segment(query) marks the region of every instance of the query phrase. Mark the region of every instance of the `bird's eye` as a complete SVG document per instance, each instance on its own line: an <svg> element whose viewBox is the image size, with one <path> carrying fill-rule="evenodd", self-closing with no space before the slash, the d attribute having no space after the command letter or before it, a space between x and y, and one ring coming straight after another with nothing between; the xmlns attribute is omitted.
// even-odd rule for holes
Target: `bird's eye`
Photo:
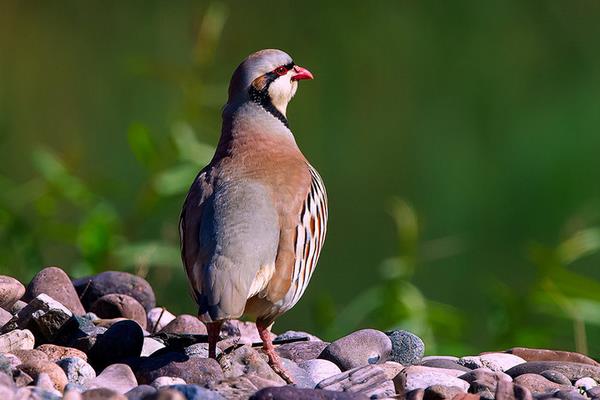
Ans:
<svg viewBox="0 0 600 400"><path fill-rule="evenodd" d="M285 66L281 66L275 69L275 73L280 76L285 75L288 71L286 67Z"/></svg>

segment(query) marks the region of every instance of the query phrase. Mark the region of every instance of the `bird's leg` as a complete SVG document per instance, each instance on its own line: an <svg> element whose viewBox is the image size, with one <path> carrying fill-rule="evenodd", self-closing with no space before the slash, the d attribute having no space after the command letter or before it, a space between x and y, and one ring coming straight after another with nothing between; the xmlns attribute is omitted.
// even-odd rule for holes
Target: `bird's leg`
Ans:
<svg viewBox="0 0 600 400"><path fill-rule="evenodd" d="M276 352L271 339L270 332L270 325L259 319L256 323L257 329L260 337L263 343L263 349L268 356L269 364L274 371L280 376L289 384L293 384L294 383L288 372L284 368L279 357Z"/></svg>
<svg viewBox="0 0 600 400"><path fill-rule="evenodd" d="M216 347L217 343L220 339L220 332L223 321L216 321L214 322L206 323L208 338L208 342L209 348L208 350L209 354L209 358L216 359Z"/></svg>

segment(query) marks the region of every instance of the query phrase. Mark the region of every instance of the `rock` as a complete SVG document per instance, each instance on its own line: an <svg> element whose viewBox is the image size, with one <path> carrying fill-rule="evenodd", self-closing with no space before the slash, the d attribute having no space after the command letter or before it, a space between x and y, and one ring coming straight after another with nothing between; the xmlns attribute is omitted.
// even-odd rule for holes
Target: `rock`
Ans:
<svg viewBox="0 0 600 400"><path fill-rule="evenodd" d="M501 371L503 372L517 365L525 363L526 361L520 357L512 354L500 353L487 353L479 356L482 364L493 371Z"/></svg>
<svg viewBox="0 0 600 400"><path fill-rule="evenodd" d="M0 308L0 327L4 326L5 324L11 320L13 316L10 312L5 310L2 308Z"/></svg>
<svg viewBox="0 0 600 400"><path fill-rule="evenodd" d="M483 398L479 395L470 393L459 393L452 398L452 400L479 400ZM490 400L494 398L490 396Z"/></svg>
<svg viewBox="0 0 600 400"><path fill-rule="evenodd" d="M397 362L406 366L418 363L424 355L425 346L422 340L417 336L408 331L400 330L393 330L395 331L386 332L392 343L392 350L390 360Z"/></svg>
<svg viewBox="0 0 600 400"><path fill-rule="evenodd" d="M593 379L589 377L584 377L579 379L572 385L577 388L582 389L586 391L594 387L598 386L598 383Z"/></svg>
<svg viewBox="0 0 600 400"><path fill-rule="evenodd" d="M308 388L313 389L318 382L315 382L307 372L292 361L284 358L281 358L282 365L292 379L296 387L301 388Z"/></svg>
<svg viewBox="0 0 600 400"><path fill-rule="evenodd" d="M212 383L206 386L207 389L217 393L226 399L246 399L263 387L279 386L278 383L269 384L265 386L255 384L257 380L255 376L239 376L241 377L227 378L219 382Z"/></svg>
<svg viewBox="0 0 600 400"><path fill-rule="evenodd" d="M454 369L467 372L472 370L462 365L458 364L458 362L454 360L443 358L429 358L429 359L421 361L419 365L436 368Z"/></svg>
<svg viewBox="0 0 600 400"><path fill-rule="evenodd" d="M0 398L2 399L11 400L16 390L12 377L0 371Z"/></svg>
<svg viewBox="0 0 600 400"><path fill-rule="evenodd" d="M504 372L492 371L486 368L481 368L473 370L459 376L459 378L471 384L469 390L472 393L480 393L487 390L491 393L489 394L496 392L497 382L500 380L507 382L512 382L512 378Z"/></svg>
<svg viewBox="0 0 600 400"><path fill-rule="evenodd" d="M167 324L160 332L162 333L183 334L200 334L204 335L208 333L205 326L197 317L187 314L183 314L178 316L172 321Z"/></svg>
<svg viewBox="0 0 600 400"><path fill-rule="evenodd" d="M500 400L532 400L532 396L530 391L522 386L515 384L512 382L507 382L503 380L499 380L497 386L494 396L495 399Z"/></svg>
<svg viewBox="0 0 600 400"><path fill-rule="evenodd" d="M0 333L4 333L16 329L29 329L37 339L48 342L53 342L62 330L68 328L67 324L71 321L72 313L63 305L45 294L40 294L35 298L6 324L0 329Z"/></svg>
<svg viewBox="0 0 600 400"><path fill-rule="evenodd" d="M45 353L50 361L55 362L62 359L72 357L77 357L87 362L87 355L80 350L74 348L61 346L52 344L44 344L39 346L35 349Z"/></svg>
<svg viewBox="0 0 600 400"><path fill-rule="evenodd" d="M589 377L597 381L600 380L600 367L591 365L571 362L551 361L533 361L518 365L506 371L506 373L514 377L527 373L533 373L538 374L547 370L554 370L563 374L572 382L584 377Z"/></svg>
<svg viewBox="0 0 600 400"><path fill-rule="evenodd" d="M157 392L156 391L156 388L148 385L138 385L125 394L128 400L143 400Z"/></svg>
<svg viewBox="0 0 600 400"><path fill-rule="evenodd" d="M399 363L392 361L388 361L382 364L378 364L384 371L388 380L392 380L400 373L404 370L405 366Z"/></svg>
<svg viewBox="0 0 600 400"><path fill-rule="evenodd" d="M158 341L154 339L148 337L144 337L143 342L143 344L141 352L141 356L149 356L155 352L163 348L165 348L165 345ZM206 355L205 357L209 356L208 355L208 351Z"/></svg>
<svg viewBox="0 0 600 400"><path fill-rule="evenodd" d="M163 307L155 307L150 310L147 314L147 328L151 334L161 330L168 324L177 317Z"/></svg>
<svg viewBox="0 0 600 400"><path fill-rule="evenodd" d="M31 376L24 372L16 368L13 372L13 379L16 385L16 386L21 387L29 385L33 382L33 378Z"/></svg>
<svg viewBox="0 0 600 400"><path fill-rule="evenodd" d="M338 366L330 361L322 359L314 359L300 362L298 366L306 371L312 380L314 382L318 383L324 380L333 376L338 375L342 372Z"/></svg>
<svg viewBox="0 0 600 400"><path fill-rule="evenodd" d="M186 398L181 392L167 388L163 388L154 395L149 399L147 400L187 400Z"/></svg>
<svg viewBox="0 0 600 400"><path fill-rule="evenodd" d="M92 304L90 311L91 311L101 318L117 318L121 317L130 319L136 322L144 329L146 329L147 323L147 318L145 309L137 300L130 296L123 294L115 294L113 293L102 296Z"/></svg>
<svg viewBox="0 0 600 400"><path fill-rule="evenodd" d="M141 327L135 322L128 320L124 320L113 325L103 334L99 336L90 350L88 355L91 363L95 368L102 368L130 357L138 357L141 353L144 338Z"/></svg>
<svg viewBox="0 0 600 400"><path fill-rule="evenodd" d="M29 302L41 294L45 294L63 305L75 315L82 315L86 312L82 304L68 275L61 269L57 267L47 267L37 273L27 287L23 300Z"/></svg>
<svg viewBox="0 0 600 400"><path fill-rule="evenodd" d="M565 387L549 380L540 375L528 373L517 376L514 380L514 383L522 386L528 389L533 393L546 393L555 390L559 390L565 388Z"/></svg>
<svg viewBox="0 0 600 400"><path fill-rule="evenodd" d="M124 395L117 392L108 388L95 388L86 391L82 393L82 400L128 400Z"/></svg>
<svg viewBox="0 0 600 400"><path fill-rule="evenodd" d="M352 333L333 342L328 345L319 356L319 358L326 359L335 363L343 371L362 366L384 362L389 360L392 350L392 344L390 338L382 332L371 329L364 329Z"/></svg>
<svg viewBox="0 0 600 400"><path fill-rule="evenodd" d="M75 389L70 387L68 384L63 395L63 396L62 400L82 400L82 396L81 391Z"/></svg>
<svg viewBox="0 0 600 400"><path fill-rule="evenodd" d="M41 400L60 400L61 398L60 394L55 390L50 391L38 387L32 386L27 387L23 387L17 390L14 399Z"/></svg>
<svg viewBox="0 0 600 400"><path fill-rule="evenodd" d="M458 364L470 369L473 369L484 368L484 366L479 356L465 356L460 358L457 362Z"/></svg>
<svg viewBox="0 0 600 400"><path fill-rule="evenodd" d="M10 353L17 350L26 349L33 349L35 341L33 334L27 329L20 330L16 329L4 334L0 335L0 353Z"/></svg>
<svg viewBox="0 0 600 400"><path fill-rule="evenodd" d="M3 353L5 354L0 354L0 384L2 381L4 375L5 375L12 379L12 371L15 366L22 363L17 357L13 355L8 353Z"/></svg>
<svg viewBox="0 0 600 400"><path fill-rule="evenodd" d="M132 370L128 365L116 363L108 366L94 379L88 383L88 387L93 388L109 388L120 394L126 393L138 385L137 380Z"/></svg>
<svg viewBox="0 0 600 400"><path fill-rule="evenodd" d="M220 357L219 362L225 377L235 377L248 374L256 375L263 378L276 382L284 383L281 377L276 373L272 369L263 355L253 348L248 345L244 345L234 350L228 354L224 354Z"/></svg>
<svg viewBox="0 0 600 400"><path fill-rule="evenodd" d="M86 387L92 380L96 378L96 371L86 361L78 357L67 357L59 360L55 363L65 372L65 374L69 383L75 383Z"/></svg>
<svg viewBox="0 0 600 400"><path fill-rule="evenodd" d="M566 389L557 391L553 393L552 394L553 397L558 399L571 400L587 400L587 397L583 396L578 390L574 388L569 388L571 389Z"/></svg>
<svg viewBox="0 0 600 400"><path fill-rule="evenodd" d="M564 351L541 349L518 347L504 351L507 353L516 355L527 361L561 361L574 362L598 366L600 365L598 362L585 355L579 353Z"/></svg>
<svg viewBox="0 0 600 400"><path fill-rule="evenodd" d="M208 343L198 343L191 345L184 348L184 352L187 356L192 357L196 356L199 357L208 358ZM216 350L216 354L218 357L221 353L221 351L217 346Z"/></svg>
<svg viewBox="0 0 600 400"><path fill-rule="evenodd" d="M22 297L25 292L25 287L17 280L11 277L3 275L0 275L0 307L7 311L11 311L11 307Z"/></svg>
<svg viewBox="0 0 600 400"><path fill-rule="evenodd" d="M51 379L47 373L39 373L34 383L36 387L49 391L55 391L54 385ZM60 392L56 393L60 396Z"/></svg>
<svg viewBox="0 0 600 400"><path fill-rule="evenodd" d="M276 347L276 351L280 357L289 359L297 363L308 360L316 359L330 343L325 342L308 341L310 342L297 342L285 344Z"/></svg>
<svg viewBox="0 0 600 400"><path fill-rule="evenodd" d="M176 391L182 394L186 400L225 400L222 396L212 391L194 384L186 384L184 385L180 384L178 385L173 385L165 387L164 389Z"/></svg>
<svg viewBox="0 0 600 400"><path fill-rule="evenodd" d="M318 383L317 388L332 391L339 391L363 394L369 396L380 388L384 383L388 382L385 372L379 365L367 365L352 369L326 379Z"/></svg>
<svg viewBox="0 0 600 400"><path fill-rule="evenodd" d="M462 375L462 371L446 369L418 366L410 366L404 369L403 374L405 374L406 380L405 388L406 392L419 388L424 389L430 386L435 385L454 386L462 388L466 392L469 387L469 383L456 377L457 373Z"/></svg>
<svg viewBox="0 0 600 400"><path fill-rule="evenodd" d="M221 336L225 338L230 337L240 337L240 344L248 344L256 342L262 342L258 334L255 322L233 320L229 320L222 324L221 331ZM270 332L271 339L275 339L276 335Z"/></svg>
<svg viewBox="0 0 600 400"><path fill-rule="evenodd" d="M586 390L586 393L589 398L600 398L600 386L596 386Z"/></svg>
<svg viewBox="0 0 600 400"><path fill-rule="evenodd" d="M10 311L12 315L15 315L25 307L27 306L27 303L21 300L17 300L8 311Z"/></svg>
<svg viewBox="0 0 600 400"><path fill-rule="evenodd" d="M17 350L12 352L13 356L14 355L21 361L20 364L42 361L47 362L45 361L50 361L49 360L46 354L38 350L32 349L26 350Z"/></svg>
<svg viewBox="0 0 600 400"><path fill-rule="evenodd" d="M553 382L563 385L571 385L571 381L563 374L557 371L553 370L547 370L541 372L540 375Z"/></svg>
<svg viewBox="0 0 600 400"><path fill-rule="evenodd" d="M284 386L282 387L271 387L262 389L249 398L252 400L366 400L370 398L363 394L339 392L325 390L309 389L302 389L289 386Z"/></svg>
<svg viewBox="0 0 600 400"><path fill-rule="evenodd" d="M287 331L282 333L276 336L275 341L281 341L295 339L299 339L308 338L308 341L322 341L321 339L309 333L301 331L295 331L289 330Z"/></svg>
<svg viewBox="0 0 600 400"><path fill-rule="evenodd" d="M149 384L155 379L162 376L172 376L181 378L188 383L204 385L214 381L222 380L224 375L217 361L213 359L208 359L197 357L188 357L180 353L170 352L159 356L146 358L142 359L140 363L134 366L134 371L139 383L144 384Z"/></svg>
<svg viewBox="0 0 600 400"><path fill-rule="evenodd" d="M183 379L176 377L172 377L162 376L164 377L159 377L153 380L150 385L151 386L157 389L164 386L168 386L177 384L181 384L185 385L186 383Z"/></svg>
<svg viewBox="0 0 600 400"><path fill-rule="evenodd" d="M406 400L421 400L424 398L424 394L425 390L423 389L414 389L416 390L412 390L407 393L406 394Z"/></svg>
<svg viewBox="0 0 600 400"><path fill-rule="evenodd" d="M155 295L152 288L145 279L129 273L117 271L107 271L96 275L75 280L73 283L80 297L85 308L90 309L93 303L101 297L108 294L124 294L132 297L138 301L143 306L146 311L150 311L155 305Z"/></svg>
<svg viewBox="0 0 600 400"><path fill-rule="evenodd" d="M30 376L35 380L42 373L46 373L51 379L55 389L62 392L65 386L68 382L67 378L63 370L59 366L54 363L47 361L35 361L33 362L19 365L18 369L24 372Z"/></svg>
<svg viewBox="0 0 600 400"><path fill-rule="evenodd" d="M423 400L438 400L453 399L457 395L465 392L460 387L437 385L432 385L425 389Z"/></svg>

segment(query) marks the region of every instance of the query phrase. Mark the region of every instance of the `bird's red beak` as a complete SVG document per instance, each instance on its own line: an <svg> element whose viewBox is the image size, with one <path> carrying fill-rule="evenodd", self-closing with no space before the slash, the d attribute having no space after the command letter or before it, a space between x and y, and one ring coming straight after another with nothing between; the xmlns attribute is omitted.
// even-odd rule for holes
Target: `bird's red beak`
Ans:
<svg viewBox="0 0 600 400"><path fill-rule="evenodd" d="M309 70L308 70L302 67L296 65L296 66L293 67L294 74L291 79L294 81L315 79L314 78L312 74Z"/></svg>

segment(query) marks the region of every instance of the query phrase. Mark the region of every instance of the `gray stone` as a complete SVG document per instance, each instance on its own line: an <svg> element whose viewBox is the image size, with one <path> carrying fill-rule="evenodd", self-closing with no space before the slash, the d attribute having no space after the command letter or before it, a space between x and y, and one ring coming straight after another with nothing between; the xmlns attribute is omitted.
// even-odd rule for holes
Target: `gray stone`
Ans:
<svg viewBox="0 0 600 400"><path fill-rule="evenodd" d="M16 390L16 387L12 379L12 377L0 371L0 399L5 399L9 400L12 399L14 394Z"/></svg>
<svg viewBox="0 0 600 400"><path fill-rule="evenodd" d="M366 400L370 398L364 394L313 389L302 389L289 386L284 386L282 387L270 387L262 389L253 395L249 400Z"/></svg>
<svg viewBox="0 0 600 400"><path fill-rule="evenodd" d="M34 384L36 387L50 391L55 391L54 385L50 377L47 373L39 373L34 382ZM60 395L60 392L57 393Z"/></svg>
<svg viewBox="0 0 600 400"><path fill-rule="evenodd" d="M592 388L593 387L598 386L598 383L593 379L589 377L584 377L579 379L575 382L573 386L577 388L582 389L586 391Z"/></svg>
<svg viewBox="0 0 600 400"><path fill-rule="evenodd" d="M107 271L96 275L74 280L73 283L78 293L85 308L90 309L93 303L101 297L105 295L113 293L118 294L124 294L132 297L142 304L147 312L154 308L156 302L153 290L146 280L140 277L126 272L116 271Z"/></svg>
<svg viewBox="0 0 600 400"><path fill-rule="evenodd" d="M208 389L207 389L195 384L187 384L185 385L173 385L165 387L162 389L174 390L180 392L184 396L186 400L225 400L221 395Z"/></svg>
<svg viewBox="0 0 600 400"><path fill-rule="evenodd" d="M454 369L467 372L472 370L462 365L458 364L458 362L450 359L440 358L431 358L426 360L422 360L419 365L430 367L439 368L450 369Z"/></svg>
<svg viewBox="0 0 600 400"><path fill-rule="evenodd" d="M64 306L45 294L40 294L35 298L6 324L0 329L0 333L5 333L17 329L28 329L33 333L36 338L46 342L53 342L54 340L70 321L73 314Z"/></svg>
<svg viewBox="0 0 600 400"><path fill-rule="evenodd" d="M469 383L464 380L457 378L456 374L462 374L462 371L429 367L421 366L410 366L404 369L403 373L406 379L405 388L407 392L412 390L421 388L424 389L430 386L439 384L439 385L460 387L466 392L469 387Z"/></svg>
<svg viewBox="0 0 600 400"><path fill-rule="evenodd" d="M81 385L86 386L94 379L96 378L96 373L92 366L82 359L77 357L67 357L56 362L57 364L65 373L69 382Z"/></svg>
<svg viewBox="0 0 600 400"><path fill-rule="evenodd" d="M558 399L569 400L587 400L587 397L586 397L579 392L576 388L572 388L570 389L566 389L557 391L553 393L552 392L552 396Z"/></svg>
<svg viewBox="0 0 600 400"><path fill-rule="evenodd" d="M522 386L528 389L532 394L539 393L546 393L562 389L565 389L565 387L561 385L551 381L538 374L527 373L518 376L514 378L514 383Z"/></svg>
<svg viewBox="0 0 600 400"><path fill-rule="evenodd" d="M10 312L5 310L2 308L0 308L0 327L4 326L5 324L11 320L13 316Z"/></svg>
<svg viewBox="0 0 600 400"><path fill-rule="evenodd" d="M406 366L416 364L420 361L424 354L425 346L422 339L410 332L402 330L393 330L395 331L386 332L392 343L392 350L390 360L397 362Z"/></svg>
<svg viewBox="0 0 600 400"><path fill-rule="evenodd" d="M24 349L33 349L35 341L33 334L29 330L25 329L21 330L17 329L0 335L0 353L10 353L17 350Z"/></svg>
<svg viewBox="0 0 600 400"><path fill-rule="evenodd" d="M192 357L199 357L208 358L208 343L197 343L192 345L191 345L184 348L184 352L187 356ZM218 346L216 349L216 355L219 356L222 352Z"/></svg>
<svg viewBox="0 0 600 400"><path fill-rule="evenodd" d="M208 334L205 325L195 316L187 314L183 314L178 316L173 320L166 325L160 332L162 333L183 334Z"/></svg>
<svg viewBox="0 0 600 400"><path fill-rule="evenodd" d="M326 359L335 363L343 371L362 366L373 364L382 363L389 360L392 350L392 344L390 338L382 332L371 329L364 329L352 333L333 342L327 346L319 356L319 358Z"/></svg>
<svg viewBox="0 0 600 400"><path fill-rule="evenodd" d="M363 394L370 396L375 392L379 393L382 385L389 381L383 369L378 365L368 365L352 369L326 379L318 383L317 388L326 390L347 392Z"/></svg>
<svg viewBox="0 0 600 400"><path fill-rule="evenodd" d="M330 361L322 359L314 359L300 362L298 366L306 371L311 378L313 382L319 383L323 380L339 374L342 372L338 366Z"/></svg>
<svg viewBox="0 0 600 400"><path fill-rule="evenodd" d="M154 387L147 385L139 385L129 391L125 394L128 400L144 400L148 397L156 393L156 389Z"/></svg>
<svg viewBox="0 0 600 400"><path fill-rule="evenodd" d="M116 363L108 366L94 379L88 383L88 387L93 388L108 388L122 394L126 393L138 385L137 380L131 368L125 364L120 364Z"/></svg>
<svg viewBox="0 0 600 400"><path fill-rule="evenodd" d="M155 333L159 331L176 318L177 317L163 307L155 307L150 310L147 314L147 328L150 333Z"/></svg>
<svg viewBox="0 0 600 400"><path fill-rule="evenodd" d="M310 342L299 342L284 344L276 347L276 351L280 357L286 358L298 363L308 360L316 359L330 343L325 342L308 341Z"/></svg>
<svg viewBox="0 0 600 400"><path fill-rule="evenodd" d="M295 339L301 339L308 338L308 341L322 341L321 339L309 333L301 331L295 331L289 330L287 331L282 333L276 336L275 340L279 341Z"/></svg>
<svg viewBox="0 0 600 400"><path fill-rule="evenodd" d="M44 344L37 347L36 350L41 351L47 355L49 361L56 362L59 360L70 357L77 357L87 362L87 355L80 350L74 348L61 346L52 344Z"/></svg>
<svg viewBox="0 0 600 400"><path fill-rule="evenodd" d="M290 360L283 358L281 358L282 365L291 378L295 386L299 388L314 388L318 382L315 382L309 374L304 369L300 368L297 364Z"/></svg>
<svg viewBox="0 0 600 400"><path fill-rule="evenodd" d="M596 386L586 390L586 392L587 396L591 398L600 398L600 386Z"/></svg>
<svg viewBox="0 0 600 400"><path fill-rule="evenodd" d="M54 390L52 391L46 390L38 387L32 386L24 387L18 389L15 395L15 399L48 400L60 400L61 398L60 393Z"/></svg>
<svg viewBox="0 0 600 400"><path fill-rule="evenodd" d="M512 382L512 378L503 372L495 372L485 368L480 368L468 372L459 376L459 378L470 383L469 391L472 393L483 394L489 393L489 397L493 397L493 394L496 390L498 381L501 380L507 382Z"/></svg>
<svg viewBox="0 0 600 400"><path fill-rule="evenodd" d="M532 400L532 394L528 389L521 386L512 382L507 382L504 380L498 380L497 387L494 396L495 399L500 400Z"/></svg>
<svg viewBox="0 0 600 400"><path fill-rule="evenodd" d="M423 397L424 400L440 400L451 399L455 397L455 396L464 392L463 388L453 386L433 385L426 388Z"/></svg>
<svg viewBox="0 0 600 400"><path fill-rule="evenodd" d="M553 382L563 385L571 385L571 381L563 374L557 371L553 370L547 370L541 372L540 375Z"/></svg>
<svg viewBox="0 0 600 400"><path fill-rule="evenodd" d="M234 350L228 354L221 355L219 362L225 377L235 377L250 374L255 375L276 382L285 383L282 379L271 367L268 363L266 357L253 348L248 345L244 345Z"/></svg>
<svg viewBox="0 0 600 400"><path fill-rule="evenodd" d="M166 348L164 344L156 340L149 337L144 337L143 342L142 350L140 355L143 356L149 356L155 352L163 348Z"/></svg>
<svg viewBox="0 0 600 400"><path fill-rule="evenodd" d="M10 311L12 306L22 297L25 292L25 287L17 280L9 276L0 275L0 308Z"/></svg>
<svg viewBox="0 0 600 400"><path fill-rule="evenodd" d="M27 306L27 303L21 300L17 300L8 311L9 311L14 315L18 314L23 308Z"/></svg>
<svg viewBox="0 0 600 400"><path fill-rule="evenodd" d="M112 326L103 334L98 337L88 354L91 364L97 369L101 369L111 364L122 361L131 357L138 357L141 353L144 339L142 329L135 321L125 320L116 323Z"/></svg>
<svg viewBox="0 0 600 400"><path fill-rule="evenodd" d="M122 394L118 393L112 389L106 388L94 388L86 391L82 393L82 400L124 400L127 398Z"/></svg>
<svg viewBox="0 0 600 400"><path fill-rule="evenodd" d="M178 377L171 377L163 376L155 379L151 382L150 386L151 386L157 389L164 386L168 386L172 385L181 384L185 385L186 383L184 380Z"/></svg>
<svg viewBox="0 0 600 400"><path fill-rule="evenodd" d="M482 364L493 371L499 371L503 372L517 365L525 363L526 361L520 357L512 354L500 353L487 353L479 356Z"/></svg>
<svg viewBox="0 0 600 400"><path fill-rule="evenodd" d="M37 273L27 287L23 300L29 302L41 294L45 294L60 303L68 309L75 315L81 315L85 314L85 310L67 274L61 269L57 267L47 267Z"/></svg>
<svg viewBox="0 0 600 400"><path fill-rule="evenodd" d="M197 357L189 357L177 352L170 352L155 356L141 359L141 362L134 366L134 371L139 383L144 384L149 384L155 379L162 376L170 376L179 377L190 384L206 385L211 382L222 380L224 376L220 366L216 360Z"/></svg>
<svg viewBox="0 0 600 400"><path fill-rule="evenodd" d="M144 329L146 329L147 323L147 316L144 307L134 298L125 294L110 293L101 297L92 304L90 310L102 319L120 318L120 317L129 319L135 321Z"/></svg>
<svg viewBox="0 0 600 400"><path fill-rule="evenodd" d="M457 362L458 364L470 369L473 369L484 368L484 366L479 356L465 356L460 358Z"/></svg>
<svg viewBox="0 0 600 400"><path fill-rule="evenodd" d="M252 375L242 376L231 378L227 378L219 382L215 382L205 386L212 391L217 393L226 399L246 399L256 392L264 387L280 386L280 384L271 382L271 383L263 386L257 377Z"/></svg>
<svg viewBox="0 0 600 400"><path fill-rule="evenodd" d="M535 361L533 362L528 362L515 366L505 372L513 377L527 373L531 373L538 374L547 370L554 370L563 374L572 382L584 377L589 377L597 381L600 380L600 367L594 366L593 365L570 362L554 361Z"/></svg>

